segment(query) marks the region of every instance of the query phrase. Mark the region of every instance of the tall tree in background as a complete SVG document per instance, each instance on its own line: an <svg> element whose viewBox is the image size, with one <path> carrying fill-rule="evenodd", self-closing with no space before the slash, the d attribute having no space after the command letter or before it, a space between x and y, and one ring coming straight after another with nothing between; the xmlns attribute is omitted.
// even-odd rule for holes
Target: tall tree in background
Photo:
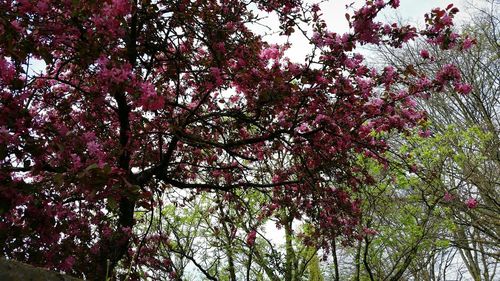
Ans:
<svg viewBox="0 0 500 281"><path fill-rule="evenodd" d="M377 279L390 280L392 269L405 268L405 278L413 278L417 280L439 280L451 276L460 276L465 271L475 280L494 280L498 278L500 214L498 145L499 141L499 77L500 65L498 1L476 1L477 6L470 9L471 20L460 28L461 32L468 34L468 44L475 43L472 49L461 49L445 54L428 42L418 41L402 49L382 48L376 55L385 57L385 62L418 75L435 75L446 65L457 65L460 75L471 87L463 88L468 94L463 96L450 91L447 95L435 94L418 101L420 107L428 112L429 128L425 138L413 136L399 140L401 144L396 156L409 155L403 161L403 170L393 169L382 174L377 168L375 173L383 175L376 189L366 189L365 224L371 222L371 226L380 231L377 235L359 246L369 252L365 267L371 267ZM363 272L362 256L358 264ZM400 158L391 160L401 164ZM383 178L389 178L386 184ZM413 250L411 255L406 250Z"/></svg>
<svg viewBox="0 0 500 281"><path fill-rule="evenodd" d="M406 89L393 89L392 84L408 79L408 74L389 66L380 72L365 65L362 56L352 52L358 44L378 44L396 46L421 35L440 48L467 47L468 43L450 30L453 16L458 10L450 5L444 10L436 9L429 14L426 28L420 32L411 26L386 25L376 20L377 13L387 7L397 8L400 1L369 1L349 17L351 32L341 35L330 32L322 19L318 5L305 5L298 0L278 1L175 1L151 0L69 1L62 0L20 1L1 0L0 5L0 242L2 255L96 280L133 272L138 262L152 270L170 271L173 279L176 275L170 260L156 256L152 238L134 228L140 215L162 207L162 194L173 189L184 190L176 205L207 192L224 192L217 204L225 205L238 190L253 189L269 195L260 215L266 217L285 209L292 218L304 220L311 225L308 241L328 249L332 240L340 236L348 240L358 235L359 201L353 198L361 184L372 180L356 163L356 152L383 162L381 155L389 145L376 134L394 130L405 131L423 121L425 115L415 108L413 97L450 86L460 92L468 92L455 66L445 64L434 77L421 77ZM285 46L269 45L249 29L249 25L259 20L252 11L272 12L279 14L282 36L289 36L303 21L315 30L311 40L311 54L305 63L293 63L284 57ZM33 61L45 63L45 70L32 70ZM247 245L254 244L255 231L249 230ZM168 234L160 232L153 239L168 239Z"/></svg>

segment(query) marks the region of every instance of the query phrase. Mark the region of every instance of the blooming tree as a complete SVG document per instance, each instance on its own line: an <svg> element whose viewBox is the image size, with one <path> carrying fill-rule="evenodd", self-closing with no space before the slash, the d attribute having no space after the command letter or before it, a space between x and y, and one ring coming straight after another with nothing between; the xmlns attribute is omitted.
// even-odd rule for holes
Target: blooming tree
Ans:
<svg viewBox="0 0 500 281"><path fill-rule="evenodd" d="M419 31L413 27L379 22L375 18L382 9L399 7L399 0L370 1L347 17L352 30L344 35L328 31L318 5L307 5L298 0L276 1L211 0L207 1L121 0L95 1L45 0L1 0L0 5L0 240L2 255L96 280L117 274L116 268L126 259L131 267L142 244L134 231L137 211L149 211L161 206L160 196L167 189L181 189L190 196L212 191L226 192L226 201L236 189L253 189L268 193L271 197L261 212L263 218L286 206L295 218L308 221L313 226L309 240L326 247L331 237L355 238L360 205L354 196L360 183L372 180L354 161L357 152L384 162L379 155L389 147L380 134L393 130L404 131L419 124L426 116L415 108L414 98L449 86L465 93L467 86L460 82L460 74L454 66L448 64L435 77L424 77L410 68L400 71L390 65L380 71L366 65L362 56L353 52L359 44L385 44L397 47L421 35L442 48L466 47L471 44L451 31L453 16L458 10L451 5L444 9L436 9L426 16L426 29ZM279 14L281 35L288 36L306 22L314 33L310 36L311 54L304 63L294 63L284 56L287 45L270 45L248 27L257 20L255 10ZM169 269L169 261L155 259L154 251L142 251L140 260L152 268ZM33 61L45 63L42 71L32 69ZM250 230L247 241L253 243L256 233ZM391 87L396 83L409 85L406 89ZM167 239L160 234L154 239Z"/></svg>

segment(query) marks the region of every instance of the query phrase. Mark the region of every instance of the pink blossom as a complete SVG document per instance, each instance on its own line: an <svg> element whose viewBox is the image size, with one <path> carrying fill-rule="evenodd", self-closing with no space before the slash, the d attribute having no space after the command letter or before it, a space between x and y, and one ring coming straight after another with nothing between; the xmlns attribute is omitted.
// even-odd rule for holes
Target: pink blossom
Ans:
<svg viewBox="0 0 500 281"><path fill-rule="evenodd" d="M76 154L73 153L69 156L71 156L71 162L73 166L73 169L76 170L80 169L83 165L81 161L81 158Z"/></svg>
<svg viewBox="0 0 500 281"><path fill-rule="evenodd" d="M412 107L413 108L417 106L417 105L416 101L412 98L410 97L406 97L404 100L404 104L409 107Z"/></svg>
<svg viewBox="0 0 500 281"><path fill-rule="evenodd" d="M467 37L463 42L462 46L463 50L467 50L471 48L475 43L475 40L471 39L472 38Z"/></svg>
<svg viewBox="0 0 500 281"><path fill-rule="evenodd" d="M280 54L278 47L275 45L273 45L268 48L263 49L260 54L260 58L264 60L274 59L278 59Z"/></svg>
<svg viewBox="0 0 500 281"><path fill-rule="evenodd" d="M428 128L427 130L420 130L418 134L419 134L419 136L423 138L427 138L427 137L431 136L431 132Z"/></svg>
<svg viewBox="0 0 500 281"><path fill-rule="evenodd" d="M198 102L197 101L193 101L187 105L188 109L193 110L198 106Z"/></svg>
<svg viewBox="0 0 500 281"><path fill-rule="evenodd" d="M84 140L86 140L88 142L96 139L96 136L94 132L90 131L91 132L85 132L83 135Z"/></svg>
<svg viewBox="0 0 500 281"><path fill-rule="evenodd" d="M68 271L72 269L76 260L74 256L70 256L66 258L60 266L60 268L64 271Z"/></svg>
<svg viewBox="0 0 500 281"><path fill-rule="evenodd" d="M256 238L256 232L257 231L253 230L249 233L248 233L246 241L249 246L253 246Z"/></svg>
<svg viewBox="0 0 500 281"><path fill-rule="evenodd" d="M104 226L102 232L104 237L108 238L111 237L112 233L113 233L112 229L108 226Z"/></svg>
<svg viewBox="0 0 500 281"><path fill-rule="evenodd" d="M420 56L424 59L428 59L430 56L430 55L428 51L424 49L425 50L421 50L420 52Z"/></svg>
<svg viewBox="0 0 500 281"><path fill-rule="evenodd" d="M414 173L418 172L419 168L418 169L417 165L414 164L410 166L409 167L410 172Z"/></svg>
<svg viewBox="0 0 500 281"><path fill-rule="evenodd" d="M216 178L220 177L222 175L222 171L220 170L214 170L211 172L212 176L214 176Z"/></svg>
<svg viewBox="0 0 500 281"><path fill-rule="evenodd" d="M215 44L215 49L220 52L222 53L226 52L225 43L223 42L219 42Z"/></svg>
<svg viewBox="0 0 500 281"><path fill-rule="evenodd" d="M18 32L19 32L19 33L23 31L24 29L21 25L19 21L15 20L14 20L10 22L12 27Z"/></svg>
<svg viewBox="0 0 500 281"><path fill-rule="evenodd" d="M356 61L350 58L347 58L344 62L344 64L347 68L352 69L354 69L357 65Z"/></svg>
<svg viewBox="0 0 500 281"><path fill-rule="evenodd" d="M443 84L447 82L448 81L460 81L461 77L460 71L455 65L451 64L446 64L440 69L436 75L436 81L441 84Z"/></svg>
<svg viewBox="0 0 500 281"><path fill-rule="evenodd" d="M363 232L367 235L368 235L372 236L377 234L379 233L375 230L371 228L365 227L363 228Z"/></svg>
<svg viewBox="0 0 500 281"><path fill-rule="evenodd" d="M301 133L303 133L309 131L309 126L308 124L304 122L305 123L303 123L296 129Z"/></svg>
<svg viewBox="0 0 500 281"><path fill-rule="evenodd" d="M380 40L380 37L377 31L381 26L382 24L378 22L373 22L373 19L377 12L377 6L370 6L366 5L355 13L355 19L352 24L353 24L354 30L358 35L359 41L362 43L369 43L378 44Z"/></svg>
<svg viewBox="0 0 500 281"><path fill-rule="evenodd" d="M91 155L95 155L99 153L101 150L101 146L97 142L93 140L94 141L87 142L87 148L89 152Z"/></svg>
<svg viewBox="0 0 500 281"><path fill-rule="evenodd" d="M455 85L455 90L459 93L466 95L470 93L472 90L472 86L470 84L462 83L457 83L456 87Z"/></svg>
<svg viewBox="0 0 500 281"><path fill-rule="evenodd" d="M323 76L321 75L317 75L316 77L316 81L320 84L328 84L329 81Z"/></svg>
<svg viewBox="0 0 500 281"><path fill-rule="evenodd" d="M33 5L32 4L29 0L19 0L18 3L18 8L21 13L25 13L29 12Z"/></svg>
<svg viewBox="0 0 500 281"><path fill-rule="evenodd" d="M217 85L219 86L223 84L223 77L220 69L216 67L212 67L211 69L210 67L210 72L212 76L216 82Z"/></svg>
<svg viewBox="0 0 500 281"><path fill-rule="evenodd" d="M465 202L465 204L469 209L473 209L477 207L478 205L478 201L475 199L471 197L472 198L468 198Z"/></svg>
<svg viewBox="0 0 500 281"><path fill-rule="evenodd" d="M389 34L392 30L391 26L389 24L385 24L383 27L384 34Z"/></svg>
<svg viewBox="0 0 500 281"><path fill-rule="evenodd" d="M415 91L418 92L422 92L427 90L432 86L432 82L429 78L425 77L423 78L421 78L416 82L415 87Z"/></svg>
<svg viewBox="0 0 500 281"><path fill-rule="evenodd" d="M99 252L100 246L97 244L93 245L90 249L90 252L95 255L97 255Z"/></svg>
<svg viewBox="0 0 500 281"><path fill-rule="evenodd" d="M97 64L101 69L106 68L109 61L109 60L105 55L101 55L96 61Z"/></svg>
<svg viewBox="0 0 500 281"><path fill-rule="evenodd" d="M0 79L3 80L2 82L9 84L14 78L16 74L16 72L14 66L4 58L2 57L0 57Z"/></svg>
<svg viewBox="0 0 500 281"><path fill-rule="evenodd" d="M314 32L311 39L311 42L315 44L320 47L324 46L324 41L322 37L321 33L317 32Z"/></svg>
<svg viewBox="0 0 500 281"><path fill-rule="evenodd" d="M378 98L374 98L374 99L370 101L370 104L378 108L379 107L381 107L384 103L384 101L382 99Z"/></svg>
<svg viewBox="0 0 500 281"><path fill-rule="evenodd" d="M448 192L445 192L445 193L443 198L445 202L449 202L453 201L454 197L453 195Z"/></svg>
<svg viewBox="0 0 500 281"><path fill-rule="evenodd" d="M281 181L281 177L278 175L274 175L272 178L272 182L275 183L277 183Z"/></svg>
<svg viewBox="0 0 500 281"><path fill-rule="evenodd" d="M452 19L449 15L446 15L441 18L441 23L445 25L451 25L453 24L453 20Z"/></svg>
<svg viewBox="0 0 500 281"><path fill-rule="evenodd" d="M384 68L384 79L383 79L386 86L394 82L394 79L397 77L396 70L395 68L391 66L388 66Z"/></svg>
<svg viewBox="0 0 500 281"><path fill-rule="evenodd" d="M390 3L390 5L394 8L398 8L400 4L400 0L391 0Z"/></svg>
<svg viewBox="0 0 500 281"><path fill-rule="evenodd" d="M257 152L257 159L260 160L264 160L264 156L265 156L264 152L260 147Z"/></svg>
<svg viewBox="0 0 500 281"><path fill-rule="evenodd" d="M234 22L230 21L231 22L227 22L225 27L229 30L231 31L235 29L235 25L236 26Z"/></svg>
<svg viewBox="0 0 500 281"><path fill-rule="evenodd" d="M159 110L163 108L165 104L165 99L162 95L158 95L153 84L145 82L141 83L140 87L142 92L142 94L139 100L139 106L141 106L146 110L154 111Z"/></svg>
<svg viewBox="0 0 500 281"><path fill-rule="evenodd" d="M129 236L132 234L132 229L129 227L122 227L121 229L123 233Z"/></svg>
<svg viewBox="0 0 500 281"><path fill-rule="evenodd" d="M240 96L238 95L232 95L229 100L231 103L235 103L239 101L240 100Z"/></svg>
<svg viewBox="0 0 500 281"><path fill-rule="evenodd" d="M111 5L106 5L105 10L106 13L110 16L123 16L127 14L129 12L130 8L130 2L127 0L112 0L112 1Z"/></svg>
<svg viewBox="0 0 500 281"><path fill-rule="evenodd" d="M322 121L326 121L326 122L330 121L330 118L327 116L322 114L318 114L315 119L313 123L314 124L318 124L322 122Z"/></svg>
<svg viewBox="0 0 500 281"><path fill-rule="evenodd" d="M49 9L49 6L46 0L41 0L43 1L38 1L37 5L38 13L42 15L45 15Z"/></svg>

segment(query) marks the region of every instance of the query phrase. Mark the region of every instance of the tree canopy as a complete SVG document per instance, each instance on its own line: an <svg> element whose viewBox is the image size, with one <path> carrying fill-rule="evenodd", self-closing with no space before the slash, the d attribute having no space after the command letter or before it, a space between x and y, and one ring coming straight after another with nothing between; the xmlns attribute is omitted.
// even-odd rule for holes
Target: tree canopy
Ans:
<svg viewBox="0 0 500 281"><path fill-rule="evenodd" d="M384 136L391 131L407 132L424 123L427 117L414 100L445 89L466 95L472 88L462 81L459 69L452 64L439 65L435 73L418 75L412 67L401 69L391 65L378 69L367 64L355 48L367 44L401 47L403 43L422 37L443 53L447 49L469 49L474 42L471 38L460 36L452 30L452 20L458 9L450 5L444 9L436 8L426 15L426 27L421 30L408 25L385 24L376 17L381 10L399 7L399 0L370 1L346 15L351 31L338 35L328 29L318 5L294 0L281 1L235 0L186 1L140 0L78 1L61 0L19 1L0 0L0 242L2 255L37 265L56 269L93 280L130 275L139 278L135 271L138 266L169 272L172 279L176 276L170 258L158 254L153 244L170 239L167 232L149 233L149 227L137 227L146 213L154 213L165 205L165 194L176 191L177 195L168 199L176 206L183 206L208 194L217 193L214 208L231 208L233 215L222 218L221 231L231 238L231 226L249 210L254 213L254 223L246 227L245 246L251 249L255 243L257 223L271 216L283 214L279 224L285 227L295 218L309 224L304 236L305 244L330 250L332 239L341 239L348 244L372 231L359 231L361 199L359 188L375 180L358 161L359 154L383 164L387 163L383 154L391 145ZM275 13L279 16L281 37L302 31L308 40L311 52L304 63L293 62L284 55L288 45L271 45L249 27L259 21L259 13ZM254 211L244 203L255 199L260 207ZM45 65L43 69L33 69L34 62ZM301 28L305 24L312 30L311 34Z"/></svg>

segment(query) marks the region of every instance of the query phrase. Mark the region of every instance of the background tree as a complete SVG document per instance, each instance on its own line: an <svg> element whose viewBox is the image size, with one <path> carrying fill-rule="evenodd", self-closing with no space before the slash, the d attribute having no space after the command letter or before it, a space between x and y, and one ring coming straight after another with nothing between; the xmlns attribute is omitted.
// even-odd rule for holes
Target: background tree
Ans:
<svg viewBox="0 0 500 281"><path fill-rule="evenodd" d="M492 280L495 270L494 264L498 263L499 227L498 223L500 211L498 177L499 162L498 153L498 98L500 81L497 74L500 69L499 59L500 47L498 43L499 32L498 1L483 1L478 8L473 9L472 22L461 29L474 37L475 48L454 52L447 55L441 54L431 46L425 46L431 59L442 65L452 63L459 66L461 77L471 85L470 94L463 96L453 94L432 96L422 105L429 113L429 118L432 122L431 130L436 138L425 148L439 153L431 169L440 174L442 182L441 186L446 205L451 208L456 227L451 238L454 245L459 248L461 256L474 280ZM417 71L430 72L437 70L430 66L414 50L408 52L412 61L404 60L398 55L388 57L392 62L414 64Z"/></svg>

